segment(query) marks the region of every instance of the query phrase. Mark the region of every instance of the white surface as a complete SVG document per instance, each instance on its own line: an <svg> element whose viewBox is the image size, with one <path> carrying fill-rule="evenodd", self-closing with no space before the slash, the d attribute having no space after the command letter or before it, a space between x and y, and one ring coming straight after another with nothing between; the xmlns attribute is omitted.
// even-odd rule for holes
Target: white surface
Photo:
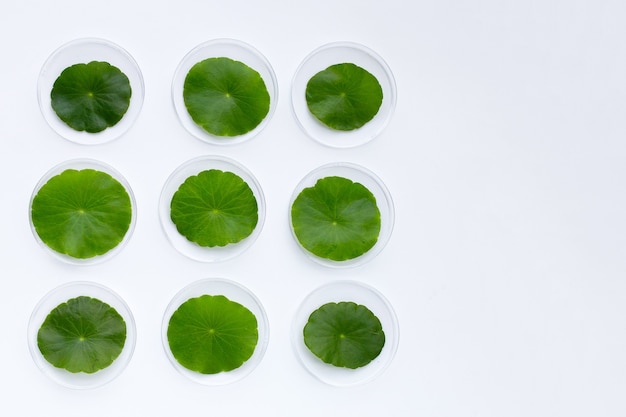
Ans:
<svg viewBox="0 0 626 417"><path fill-rule="evenodd" d="M94 4L71 0L38 1L5 3L0 19L3 63L0 67L0 178L3 197L0 243L3 263L0 354L4 362L0 380L3 415L10 411L23 415L177 415L220 412L224 415L319 416L622 416L626 414L626 215L626 141L626 4L620 0L452 1L205 1L112 1ZM31 360L26 341L27 321L37 302L53 287L76 280L94 280L118 292L133 310L138 330L135 353L126 371L112 383L94 391L71 391L48 380ZM162 315L172 297L187 284L208 276L234 279L252 290L264 304L270 323L270 341L264 359L250 376L232 385L211 388L189 382L169 364L159 340ZM105 264L79 267L60 262L39 246L29 230L27 207L32 188L50 167L78 156L99 159L120 171L133 187L139 210L135 234L121 253ZM217 265L190 261L170 246L158 222L158 197L166 178L184 161L201 154L222 154L241 162L253 172L265 190L268 216L258 241L238 259ZM319 285L339 279L357 279L379 289L395 307L400 323L400 347L387 372L367 385L342 389L322 384L301 367L290 345L290 321L301 300ZM86 148L58 137L41 116L36 97L37 75L48 56L66 41L89 36L112 40L131 53L142 69L147 94L136 124L118 141ZM279 104L272 120L258 137L240 146L219 148L195 139L179 124L171 100L171 79L182 56L202 41L223 37L239 39L258 48L272 64L279 83ZM395 116L381 136L361 148L341 150L322 147L300 131L290 108L290 80L300 62L309 52L326 43L343 40L364 44L382 56L393 70L399 90ZM375 260L357 269L328 269L311 261L294 245L287 222L288 200L298 181L315 167L338 160L362 164L384 179L395 201L396 223L390 242Z"/></svg>

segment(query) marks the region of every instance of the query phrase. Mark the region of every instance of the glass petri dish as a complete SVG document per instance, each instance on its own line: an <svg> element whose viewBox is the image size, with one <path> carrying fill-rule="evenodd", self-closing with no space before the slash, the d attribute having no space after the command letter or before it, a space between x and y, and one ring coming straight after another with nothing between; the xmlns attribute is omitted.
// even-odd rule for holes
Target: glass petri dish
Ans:
<svg viewBox="0 0 626 417"><path fill-rule="evenodd" d="M337 148L349 148L362 145L372 140L382 132L389 122L394 112L396 103L396 86L394 77L388 65L378 54L365 46L351 42L335 42L324 45L310 53L302 62L298 68L293 78L291 95L293 111L301 128L309 137L326 146ZM306 88L309 81L314 75L332 65L341 63L352 63L364 69L373 75L379 81L383 94L382 103L376 115L368 122L361 127L350 131L341 131L330 128L322 123L311 114L306 101Z"/></svg>
<svg viewBox="0 0 626 417"><path fill-rule="evenodd" d="M119 172L109 165L97 160L91 159L72 159L59 164L48 171L40 180L35 187L30 199L29 210L29 218L31 229L35 238L39 244L54 256L64 262L76 265L94 265L110 259L119 253L126 245L130 239L134 231L137 215L136 204L134 194L129 184L126 180ZM67 170L83 170L89 169L105 173L109 175L123 187L128 195L131 206L131 213L130 222L123 237L119 243L104 253L84 258L69 255L54 249L45 242L42 239L34 223L32 213L34 199L42 188L53 178Z"/></svg>
<svg viewBox="0 0 626 417"><path fill-rule="evenodd" d="M327 267L356 267L370 261L379 254L389 241L393 228L395 216L393 201L391 195L382 180L371 171L359 165L346 162L335 162L318 167L305 176L298 184L291 196L289 214L289 224L294 240L307 256L314 261ZM321 257L310 251L301 244L294 230L292 214L292 208L296 199L305 188L313 187L319 179L335 176L345 178L362 185L372 193L376 200L376 204L380 212L380 229L377 241L371 248L361 255L347 260L338 261Z"/></svg>
<svg viewBox="0 0 626 417"><path fill-rule="evenodd" d="M202 262L215 262L229 260L239 255L249 248L256 240L261 232L264 223L266 208L264 195L260 185L252 173L245 167L232 159L221 156L209 155L195 158L188 161L179 166L168 178L161 192L159 204L159 215L162 227L168 239L174 248L187 257ZM170 211L171 202L175 193L186 179L199 173L210 169L215 169L235 174L245 181L250 188L257 202L258 210L258 221L252 233L241 241L223 246L202 246L189 240L178 231L171 218Z"/></svg>
<svg viewBox="0 0 626 417"><path fill-rule="evenodd" d="M165 310L162 325L162 341L166 356L176 370L191 381L204 385L223 385L233 383L242 379L250 374L260 363L265 353L269 340L269 323L263 306L258 298L248 289L242 285L232 280L220 278L206 278L189 284L175 295ZM173 355L169 345L167 333L170 320L175 311L185 302L190 299L203 295L221 295L244 306L256 317L258 325L258 340L252 356L239 367L230 371L211 374L204 374L190 370L180 364Z"/></svg>
<svg viewBox="0 0 626 417"><path fill-rule="evenodd" d="M136 120L141 110L144 99L144 82L140 68L132 56L120 46L105 39L93 38L81 38L66 43L53 52L45 62L40 72L37 86L39 106L44 118L53 130L62 137L75 143L86 145L98 145L117 139L129 130ZM54 84L63 70L75 64L85 64L92 61L104 61L116 67L128 77L132 91L129 107L119 122L97 133L90 133L73 129L58 117L52 107L51 92Z"/></svg>
<svg viewBox="0 0 626 417"><path fill-rule="evenodd" d="M27 336L28 346L32 357L35 363L42 372L53 381L65 387L76 389L91 389L100 387L112 381L122 373L132 358L136 342L136 327L134 318L128 306L120 296L109 288L94 282L84 281L78 281L62 285L49 292L38 302L31 315L28 325ZM113 307L123 319L126 325L126 337L122 351L112 364L101 370L90 374L81 372L73 373L61 368L55 367L45 359L38 346L37 340L39 330L49 313L62 303L80 296L85 296L97 299Z"/></svg>
<svg viewBox="0 0 626 417"><path fill-rule="evenodd" d="M260 133L270 121L275 111L278 98L278 85L274 71L268 60L256 49L247 43L233 39L214 39L201 44L192 49L182 60L175 71L172 84L172 97L175 110L183 127L196 138L215 145L233 145L247 141ZM253 129L246 133L235 136L220 136L214 135L203 129L191 118L185 105L183 94L185 79L190 69L196 64L208 58L220 58L222 57L229 58L243 63L259 73L265 84L270 97L270 104L269 111L261 122Z"/></svg>
<svg viewBox="0 0 626 417"><path fill-rule="evenodd" d="M320 286L308 295L301 303L293 319L291 333L292 345L299 361L307 371L322 382L335 386L352 386L367 383L382 374L392 361L396 353L399 341L399 327L397 317L391 304L378 290L364 283L348 280L342 280ZM355 369L344 368L325 363L311 352L304 343L303 330L308 321L310 315L321 306L331 302L353 302L366 307L380 320L385 337L385 342L381 353L370 363L362 367Z"/></svg>

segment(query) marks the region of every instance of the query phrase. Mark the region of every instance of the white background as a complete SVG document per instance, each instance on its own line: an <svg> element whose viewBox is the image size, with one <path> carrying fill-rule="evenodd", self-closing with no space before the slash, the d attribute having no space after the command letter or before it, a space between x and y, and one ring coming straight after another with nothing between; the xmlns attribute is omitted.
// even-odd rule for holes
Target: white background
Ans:
<svg viewBox="0 0 626 417"><path fill-rule="evenodd" d="M0 15L0 98L1 280L0 407L2 415L183 415L198 414L292 416L626 416L626 200L624 187L626 176L626 4L620 0L346 1L105 1L40 1L6 2ZM26 326L34 305L51 289L74 280L92 280L112 288L126 299L136 318L139 342L126 372L110 384L94 391L69 391L46 378L33 363L26 344ZM264 303L270 322L271 339L264 360L244 381L215 388L194 384L177 373L165 357L160 336L161 317L170 299L185 285L204 277L227 277L248 286ZM400 321L401 340L396 357L386 372L372 383L352 388L328 387L311 376L299 365L290 343L290 322L302 299L319 285L339 279L356 279L376 287L393 303ZM116 167L132 185L138 204L138 223L131 241L117 257L101 265L79 267L60 263L35 242L28 223L28 203L34 186L48 169L66 159L92 157ZM132 129L116 142L94 147L80 146L58 137L44 121L35 98L38 73L49 54L71 39L98 36L119 44L133 55L144 73L146 92L143 110ZM267 201L267 219L258 241L238 259L217 264L195 263L171 248L160 227L157 211L159 194L168 175L185 160L204 154L226 155L249 167L262 185ZM223 37L239 39L258 48L273 65L279 84L278 110L265 130L250 142L229 148L211 146L187 134L176 118L170 95L171 78L181 58L200 42ZM301 60L317 46L340 40L359 42L380 53L394 72L398 87L397 110L388 128L374 141L357 149L337 150L319 145L301 133L290 109L290 81ZM335 270L314 264L299 251L290 235L287 219L289 196L300 179L314 168L334 160L363 164L383 178L396 202L396 223L392 238L380 255L362 268Z"/></svg>

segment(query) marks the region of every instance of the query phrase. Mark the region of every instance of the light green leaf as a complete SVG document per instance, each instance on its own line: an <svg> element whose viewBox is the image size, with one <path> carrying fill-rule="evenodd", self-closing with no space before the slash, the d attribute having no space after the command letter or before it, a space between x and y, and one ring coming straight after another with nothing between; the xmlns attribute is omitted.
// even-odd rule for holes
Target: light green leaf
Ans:
<svg viewBox="0 0 626 417"><path fill-rule="evenodd" d="M223 57L205 59L195 64L189 71L184 82L183 96L185 105L192 120L202 128L211 134L218 136L238 136L246 133L257 127L268 114L270 105L270 97L263 79L259 73L244 63Z"/></svg>
<svg viewBox="0 0 626 417"><path fill-rule="evenodd" d="M126 324L121 315L113 308L107 304L97 299L84 296L79 296L59 305L49 313L38 331L37 340L38 348L46 360L55 367L65 369L70 372L75 373L81 372L90 374L110 366L123 350L126 338Z"/></svg>
<svg viewBox="0 0 626 417"><path fill-rule="evenodd" d="M308 321L303 330L304 342L311 352L325 362L335 366L355 369L366 365L376 358L381 352L385 342L385 337L380 320L366 307L352 302L326 303L311 314Z"/></svg>
<svg viewBox="0 0 626 417"><path fill-rule="evenodd" d="M31 210L31 218L37 234L45 244L55 251L76 258L84 259L104 254L114 248L122 241L129 229L132 216L132 207L130 197L123 185L107 173L92 169L68 169L51 178L38 191L33 199Z"/></svg>
<svg viewBox="0 0 626 417"><path fill-rule="evenodd" d="M92 133L97 133L117 124L122 118L129 107L132 92L128 77L119 69L106 62L92 61L93 62L76 64L64 69L55 82L51 92L51 105L58 117L74 130Z"/></svg>
<svg viewBox="0 0 626 417"><path fill-rule="evenodd" d="M306 250L320 257L337 261L343 261L355 258L364 254L376 244L380 232L381 218L374 195L363 185L342 177L333 176L319 179L313 187L303 189L294 201L291 210L291 219L294 232L299 242Z"/></svg>
<svg viewBox="0 0 626 417"><path fill-rule="evenodd" d="M188 300L181 305L173 314L169 321L167 332L168 343L173 356L181 365L190 370L205 374L213 374L230 371L238 368L253 355L258 339L257 319L253 313L244 306L221 295L203 295Z"/></svg>
<svg viewBox="0 0 626 417"><path fill-rule="evenodd" d="M364 69L352 63L339 63L331 66L313 76L308 82L306 88L306 102L311 113L322 123L335 130L348 131L360 128L372 119L377 114L383 100L383 91L376 77Z"/></svg>
<svg viewBox="0 0 626 417"><path fill-rule="evenodd" d="M258 204L253 192L247 183L239 176L231 172L212 169L203 171L196 175L188 177L173 195L170 206L170 216L179 233L191 241L205 247L223 246L241 241L250 235L254 230L258 222Z"/></svg>

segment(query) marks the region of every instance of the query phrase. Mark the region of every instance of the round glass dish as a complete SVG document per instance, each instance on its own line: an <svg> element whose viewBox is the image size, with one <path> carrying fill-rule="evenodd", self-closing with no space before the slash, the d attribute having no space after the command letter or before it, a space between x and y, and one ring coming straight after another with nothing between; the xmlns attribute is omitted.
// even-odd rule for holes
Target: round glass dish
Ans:
<svg viewBox="0 0 626 417"><path fill-rule="evenodd" d="M269 323L264 309L258 298L247 288L231 280L220 278L208 278L191 283L176 294L167 307L162 321L162 342L167 357L177 371L194 382L205 385L223 385L238 381L250 374L260 363L265 353L269 340ZM211 374L204 374L190 370L180 364L171 352L167 334L170 320L176 310L189 299L199 297L204 295L222 295L232 301L240 304L249 310L257 319L258 340L252 356L239 367L230 371Z"/></svg>
<svg viewBox="0 0 626 417"><path fill-rule="evenodd" d="M167 180L161 192L159 204L159 215L163 229L170 243L182 254L197 261L210 262L224 261L232 258L242 253L255 242L263 227L265 216L265 199L260 185L251 172L242 165L232 159L220 156L201 156L185 162L174 171ZM186 179L201 172L213 169L230 172L240 177L250 188L256 200L258 209L258 221L252 233L241 241L223 246L201 246L189 240L178 231L176 226L171 219L170 208L173 196Z"/></svg>
<svg viewBox="0 0 626 417"><path fill-rule="evenodd" d="M298 68L292 81L292 105L297 121L306 134L323 145L338 148L347 148L354 147L367 143L380 134L387 125L393 114L396 103L396 86L394 77L389 67L381 57L373 51L362 45L350 42L337 42L327 44L311 52L303 61ZM361 127L350 131L341 131L330 128L323 124L312 115L308 107L306 99L306 90L309 80L319 72L324 70L330 66L342 63L352 63L364 69L373 75L378 81L382 89L383 99L377 114L368 122Z"/></svg>
<svg viewBox="0 0 626 417"><path fill-rule="evenodd" d="M95 38L83 38L66 43L53 52L44 64L40 72L38 82L38 99L40 108L44 118L54 131L62 137L75 143L87 145L94 145L106 143L118 138L128 131L137 118L142 108L144 97L144 83L142 74L139 67L131 55L119 46L107 40ZM131 97L129 107L119 122L98 133L90 133L73 129L58 117L52 107L51 92L55 82L63 70L75 64L85 64L93 61L101 61L106 62L116 67L127 76L131 87Z"/></svg>
<svg viewBox="0 0 626 417"><path fill-rule="evenodd" d="M296 355L307 371L320 380L328 384L336 386L351 386L366 383L378 376L388 367L395 355L399 341L399 326L395 312L388 300L377 290L370 286L356 281L345 280L326 284L313 291L303 300L294 317L291 330L292 342ZM344 368L325 363L308 349L304 342L303 330L313 312L323 305L332 302L352 302L366 307L380 320L385 337L385 342L382 350L376 358L365 366L355 369Z"/></svg>
<svg viewBox="0 0 626 417"><path fill-rule="evenodd" d="M344 162L337 162L324 165L312 171L301 180L295 189L290 200L289 223L292 235L299 246L311 259L323 265L331 267L355 267L370 261L382 250L389 240L393 229L395 213L391 195L382 181L374 173L363 167L355 164ZM380 229L377 240L371 248L361 255L348 260L338 261L321 257L316 255L304 247L300 242L294 230L292 212L292 208L296 199L304 189L315 186L318 180L334 176L345 178L362 185L370 191L376 200L376 204L380 213Z"/></svg>
<svg viewBox="0 0 626 417"><path fill-rule="evenodd" d="M172 97L175 110L181 123L185 129L195 137L208 143L220 145L229 145L238 144L248 140L260 133L270 121L276 108L278 96L278 85L274 71L268 60L257 50L249 44L233 39L214 39L201 44L194 48L182 59L175 72L172 84ZM190 69L196 64L208 58L221 58L223 57L241 62L259 73L264 82L270 97L269 111L261 122L252 130L237 136L221 136L213 135L196 124L189 114L184 101L183 93L185 80Z"/></svg>
<svg viewBox="0 0 626 417"><path fill-rule="evenodd" d="M40 180L35 187L30 199L29 210L29 218L31 229L36 240L55 257L67 263L78 265L93 265L110 259L121 251L130 239L135 228L137 213L135 198L132 190L129 184L123 176L116 170L112 167L102 162L91 159L72 159L59 164L48 171ZM131 214L130 223L126 231L122 240L114 247L102 254L86 258L80 258L68 255L53 249L44 242L37 231L32 219L33 202L38 193L43 186L47 184L50 179L59 175L67 170L82 170L85 169L90 169L105 173L109 175L119 183L125 190L130 200L131 208Z"/></svg>
<svg viewBox="0 0 626 417"><path fill-rule="evenodd" d="M133 354L136 342L136 328L134 318L128 306L120 296L107 287L93 282L79 281L62 285L51 291L40 300L33 311L29 320L27 334L29 350L35 363L44 374L57 383L63 386L76 389L89 389L99 387L110 382L122 373L130 361ZM126 325L126 337L122 351L112 364L105 368L94 373L73 373L61 368L55 367L45 359L38 346L38 333L47 316L59 305L80 296L90 297L101 301L112 307L123 319Z"/></svg>

